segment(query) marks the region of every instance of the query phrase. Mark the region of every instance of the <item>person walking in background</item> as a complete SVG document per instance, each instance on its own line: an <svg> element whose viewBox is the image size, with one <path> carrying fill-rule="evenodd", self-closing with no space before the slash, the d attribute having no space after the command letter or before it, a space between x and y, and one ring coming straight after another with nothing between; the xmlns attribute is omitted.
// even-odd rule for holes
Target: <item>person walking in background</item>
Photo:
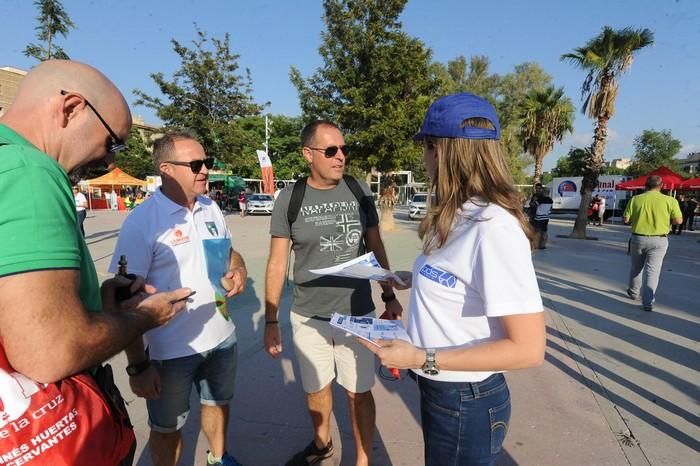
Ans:
<svg viewBox="0 0 700 466"><path fill-rule="evenodd" d="M188 301L186 311L179 315L167 326L148 332L127 348L129 383L135 395L146 398L150 429L149 445L154 466L176 466L179 462L183 441L181 433L189 414L191 388L195 385L200 401L201 428L208 441L207 465L236 466L238 461L226 451L226 435L237 364L237 345L235 327L228 313L227 299L245 290L247 272L243 259L231 246L231 236L222 213L214 201L205 196L209 169L214 160L206 157L203 147L191 132L168 133L154 143L153 152L154 163L162 179L162 185L149 200L130 213L122 226L110 265L110 271L117 271L121 255L128 257L130 272L143 275L158 289L168 289L186 284L198 293Z"/></svg>
<svg viewBox="0 0 700 466"><path fill-rule="evenodd" d="M604 216L606 209L606 200L605 196L599 195L597 195L598 201L598 226L602 226L604 222Z"/></svg>
<svg viewBox="0 0 700 466"><path fill-rule="evenodd" d="M548 224L550 217L551 210L553 205L553 201L541 184L537 183L534 201L534 216L531 222L535 230L537 237L537 249L546 249L546 246L548 238Z"/></svg>
<svg viewBox="0 0 700 466"><path fill-rule="evenodd" d="M662 265L668 246L669 224L680 225L683 221L681 209L677 200L660 192L663 180L660 176L652 175L647 178L646 185L647 192L633 197L628 202L623 215L624 224L631 224L632 235L630 246L631 265L627 295L634 300L638 299L641 293L642 309L651 313L655 299L655 294L659 281Z"/></svg>
<svg viewBox="0 0 700 466"><path fill-rule="evenodd" d="M499 144L500 127L495 108L485 100L467 92L439 98L429 107L420 132L414 137L423 143L423 161L437 200L419 227L424 249L414 263L412 272L401 272L401 276L411 287L408 330L412 343L401 340L378 341L378 346L361 341L385 366L411 370L418 383L421 395L421 415L426 466L494 464L501 450L510 419L510 393L502 372L540 365L544 359L545 335L543 307L531 256L532 234Z"/></svg>
<svg viewBox="0 0 700 466"><path fill-rule="evenodd" d="M86 218L87 212L88 203L87 199L83 193L79 189L77 185L72 188L78 220L78 224L82 234L85 238L84 222Z"/></svg>
<svg viewBox="0 0 700 466"><path fill-rule="evenodd" d="M246 215L247 201L247 197L244 189L239 192L238 198L238 202L240 214L241 217L244 217Z"/></svg>
<svg viewBox="0 0 700 466"><path fill-rule="evenodd" d="M684 194L678 194L676 198L681 212L682 213L683 221L679 224L672 224L671 229L671 233L677 235L681 234L686 222L687 218L688 205Z"/></svg>
<svg viewBox="0 0 700 466"><path fill-rule="evenodd" d="M686 220L686 228L690 231L694 231L695 213L699 205L697 201L694 196L690 196L686 201L686 209L684 217Z"/></svg>

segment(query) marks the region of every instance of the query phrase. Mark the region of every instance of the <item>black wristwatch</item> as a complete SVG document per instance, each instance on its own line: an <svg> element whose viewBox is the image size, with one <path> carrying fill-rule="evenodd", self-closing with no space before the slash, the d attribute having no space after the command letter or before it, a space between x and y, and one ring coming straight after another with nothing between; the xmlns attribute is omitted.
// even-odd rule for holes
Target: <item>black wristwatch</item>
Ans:
<svg viewBox="0 0 700 466"><path fill-rule="evenodd" d="M424 374L433 376L439 374L440 370L439 366L437 365L436 358L436 350L433 348L427 348L426 351L426 359L424 363L421 368Z"/></svg>
<svg viewBox="0 0 700 466"><path fill-rule="evenodd" d="M381 294L381 299L384 303L388 303L396 299L396 297L395 293L391 292L391 293L387 295Z"/></svg>
<svg viewBox="0 0 700 466"><path fill-rule="evenodd" d="M126 371L129 376L137 376L144 372L144 371L150 367L151 363L149 359L144 360L144 361L134 364L129 365L126 367Z"/></svg>

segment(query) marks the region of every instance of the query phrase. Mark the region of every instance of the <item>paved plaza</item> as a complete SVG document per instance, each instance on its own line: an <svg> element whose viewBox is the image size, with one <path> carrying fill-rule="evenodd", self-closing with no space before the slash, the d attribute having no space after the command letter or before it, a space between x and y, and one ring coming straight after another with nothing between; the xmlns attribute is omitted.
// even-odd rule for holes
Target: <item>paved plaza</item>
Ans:
<svg viewBox="0 0 700 466"><path fill-rule="evenodd" d="M556 238L571 231L573 220L556 219L551 222L549 247L535 254L535 264L545 306L548 341L546 360L541 367L507 374L513 402L512 419L499 465L687 465L700 463L700 231L669 237L669 249L664 264L654 313L646 313L624 293L630 263L626 251L629 228L618 224L589 228L589 234L599 237L595 242ZM237 327L240 354L235 398L232 405L229 435L230 450L246 466L280 465L313 437L301 387L295 378L295 359L290 339L289 314L291 287L285 287L281 316L285 350L279 360L271 360L262 348L264 278L269 242L269 216L240 218L236 213L226 215L235 247L243 254L249 269L247 292L233 300L232 315ZM419 396L413 381L406 376L397 382L378 376L374 391L377 407L377 427L373 452L375 465L422 465L422 439L419 421ZM101 279L108 278L107 269L125 212L94 211L85 222L88 243ZM406 212L396 211L397 230L383 233L393 270L408 270L420 248L415 222L408 222ZM130 393L123 354L113 359L118 384L127 400L139 443L135 465L151 466L150 454L144 450L148 435L146 404ZM333 434L339 452L324 464L355 464L345 395L336 389ZM194 409L184 430L186 442L181 465L205 465L206 440L199 434L198 417ZM406 310L408 306L408 292L396 292ZM374 287L375 303L381 304L378 285Z"/></svg>

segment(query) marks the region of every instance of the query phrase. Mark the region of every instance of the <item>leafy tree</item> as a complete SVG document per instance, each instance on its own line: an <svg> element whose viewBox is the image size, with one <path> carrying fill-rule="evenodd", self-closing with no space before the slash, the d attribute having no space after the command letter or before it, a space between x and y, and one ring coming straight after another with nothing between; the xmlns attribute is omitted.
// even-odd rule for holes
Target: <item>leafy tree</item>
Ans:
<svg viewBox="0 0 700 466"><path fill-rule="evenodd" d="M167 128L189 128L198 134L208 155L213 156L232 168L234 172L244 172L257 164L257 159L240 156L246 144L246 136L240 125L240 118L260 114L263 106L254 103L252 95L252 80L248 69L244 75L239 74L239 55L231 53L229 34L225 35L223 39L209 38L206 33L196 28L197 37L193 42L194 48L187 48L175 39L171 40L175 53L181 58L181 68L168 80L161 72L150 74L166 100L148 95L140 90L133 90L137 98L136 105L142 105L154 109Z"/></svg>
<svg viewBox="0 0 700 466"><path fill-rule="evenodd" d="M281 115L274 115L270 117L269 145L268 152L273 166L275 179L295 179L304 174L308 174L308 165L301 155L300 146L300 134L305 121L300 117L289 117ZM264 149L265 132L264 116L253 116L240 119L241 126L246 136L246 141L241 156L251 160L248 170L237 173L245 177L256 177L260 175L255 149L260 150Z"/></svg>
<svg viewBox="0 0 700 466"><path fill-rule="evenodd" d="M403 169L415 169L421 166L421 149L411 142L411 137L419 127L425 112L437 91L439 84L435 66L431 65L429 49L419 40L411 37L402 31L398 18L408 0L325 0L323 4L326 30L321 33L322 43L319 51L325 63L310 78L304 79L297 68L291 67L290 77L298 92L305 121L314 118L324 118L334 122L342 128L347 142L353 145L353 154L347 162L352 166L367 171L374 167L381 172Z"/></svg>
<svg viewBox="0 0 700 466"><path fill-rule="evenodd" d="M564 89L550 86L543 90L534 89L528 93L519 112L521 137L523 141L523 149L534 157L535 165L533 183L541 182L544 156L551 151L556 141L561 141L566 132L573 132L574 107L570 99L564 96Z"/></svg>
<svg viewBox="0 0 700 466"><path fill-rule="evenodd" d="M557 177L574 176L583 176L585 169L585 162L586 154L589 149L571 147L567 155L558 159L556 166L552 171L553 175Z"/></svg>
<svg viewBox="0 0 700 466"><path fill-rule="evenodd" d="M637 136L634 141L635 153L633 162L627 172L632 176L638 176L649 172L662 166L666 166L673 170L677 170L679 163L672 158L680 151L682 146L681 141L673 137L670 130L657 131L652 129L650 130L644 130L641 135Z"/></svg>
<svg viewBox="0 0 700 466"><path fill-rule="evenodd" d="M585 157L586 167L581 189L581 201L571 237L582 239L586 237L587 211L603 162L604 149L607 139L608 123L614 112L614 106L618 91L618 80L631 66L635 52L654 43L653 34L649 29L637 29L627 28L620 30L614 30L606 25L600 34L592 39L584 46L576 49L571 53L563 54L561 58L588 72L581 89L583 102L582 112L596 121L591 151Z"/></svg>
<svg viewBox="0 0 700 466"><path fill-rule="evenodd" d="M36 36L38 40L46 45L32 43L28 45L23 52L26 57L33 57L40 61L52 59L69 59L69 57L62 48L54 43L55 36L58 34L66 38L70 28L75 28L75 25L67 14L59 0L36 0L34 4L40 12L37 18L39 25L35 28L37 32Z"/></svg>
<svg viewBox="0 0 700 466"><path fill-rule="evenodd" d="M133 177L144 180L148 176L156 174L151 154L146 145L141 134L136 126L132 126L126 145L126 149L116 153L116 166Z"/></svg>

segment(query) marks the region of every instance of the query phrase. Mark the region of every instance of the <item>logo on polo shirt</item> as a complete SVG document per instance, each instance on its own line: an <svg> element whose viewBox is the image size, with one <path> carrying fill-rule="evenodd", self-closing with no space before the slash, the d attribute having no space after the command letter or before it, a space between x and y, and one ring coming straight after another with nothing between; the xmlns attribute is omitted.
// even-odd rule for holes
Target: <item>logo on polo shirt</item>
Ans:
<svg viewBox="0 0 700 466"><path fill-rule="evenodd" d="M171 237L170 242L171 246L175 246L181 244L189 242L190 240L189 236L185 236L181 230L179 229L175 229L172 234Z"/></svg>
<svg viewBox="0 0 700 466"><path fill-rule="evenodd" d="M420 269L419 274L443 286L450 288L455 288L457 280L455 276L448 272L442 270L436 267L426 264Z"/></svg>
<svg viewBox="0 0 700 466"><path fill-rule="evenodd" d="M218 230L216 226L215 222L205 222L205 224L209 232L212 236L218 236Z"/></svg>

